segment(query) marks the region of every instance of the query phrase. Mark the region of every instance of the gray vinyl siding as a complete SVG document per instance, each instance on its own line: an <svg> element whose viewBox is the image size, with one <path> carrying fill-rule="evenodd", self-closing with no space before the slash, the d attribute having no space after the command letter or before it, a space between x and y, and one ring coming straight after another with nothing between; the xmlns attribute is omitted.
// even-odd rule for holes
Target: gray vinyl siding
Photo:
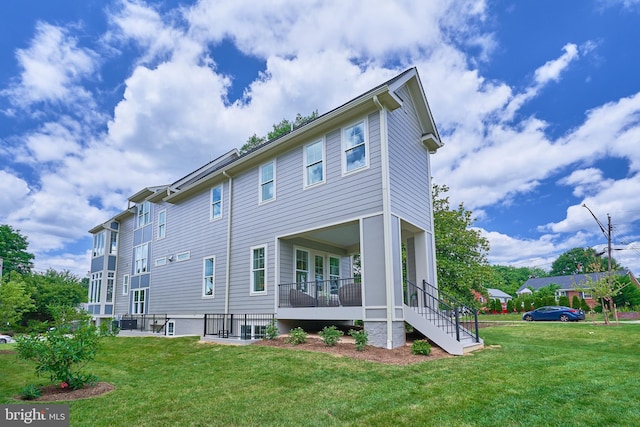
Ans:
<svg viewBox="0 0 640 427"><path fill-rule="evenodd" d="M115 307L114 314L126 314L130 312L129 306L130 290L128 295L123 295L123 276L128 273L131 277L132 266L131 262L133 250L133 238L134 216L132 215L120 221L119 231L117 271L116 276Z"/></svg>
<svg viewBox="0 0 640 427"><path fill-rule="evenodd" d="M197 314L221 312L224 308L225 275L228 202L228 185L226 181L215 183L208 189L187 200L175 205L163 203L156 205L155 212L166 209L166 238L157 240L157 216L154 216L154 225L153 256L151 260L150 313L171 314ZM203 261L204 257L215 257L214 282L214 298L203 298ZM210 220L210 189L222 183L223 187L222 217L215 220ZM154 266L155 259L173 256L173 261L161 266ZM176 255L185 251L190 251L190 259L177 262Z"/></svg>
<svg viewBox="0 0 640 427"><path fill-rule="evenodd" d="M275 281L276 237L318 228L382 210L380 166L380 142L379 115L375 113L368 116L369 145L369 168L344 176L342 174L342 150L341 127L325 135L326 183L304 189L303 145L314 140L302 141L300 145L276 157L276 200L258 205L258 191L259 169L256 167L234 177L233 185L231 270L230 312L273 312L276 286L283 280L290 283L292 276L292 252L284 242L280 243L281 255L288 254L287 261L281 260L279 280ZM267 245L267 295L250 295L251 247Z"/></svg>
<svg viewBox="0 0 640 427"><path fill-rule="evenodd" d="M410 222L426 230L431 230L431 190L429 186L430 178L428 151L421 142L422 133L411 96L406 88L402 88L398 93L404 102L402 107L388 114L389 154L389 168L391 195L391 209L393 213Z"/></svg>

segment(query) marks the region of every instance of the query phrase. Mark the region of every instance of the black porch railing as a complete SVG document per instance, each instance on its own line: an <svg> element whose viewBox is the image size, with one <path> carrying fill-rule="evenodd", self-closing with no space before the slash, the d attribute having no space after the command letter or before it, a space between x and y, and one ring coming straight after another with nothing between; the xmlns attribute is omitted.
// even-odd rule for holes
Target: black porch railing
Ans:
<svg viewBox="0 0 640 427"><path fill-rule="evenodd" d="M434 323L448 334L455 337L458 342L465 338L472 338L474 342L480 342L478 330L478 315L476 310L465 305L452 296L424 281L421 288L408 281L407 282L405 297L405 303L428 320Z"/></svg>
<svg viewBox="0 0 640 427"><path fill-rule="evenodd" d="M166 314L143 314L135 315L125 314L119 320L119 326L121 330L138 330L142 332L165 333L166 325L170 319L168 318Z"/></svg>
<svg viewBox="0 0 640 427"><path fill-rule="evenodd" d="M259 339L264 338L267 326L273 322L275 318L275 314L204 314L204 335L213 335L222 338Z"/></svg>
<svg viewBox="0 0 640 427"><path fill-rule="evenodd" d="M362 306L362 290L360 278L340 278L342 279L319 280L314 281L283 284L279 284L279 308L326 307L339 307Z"/></svg>

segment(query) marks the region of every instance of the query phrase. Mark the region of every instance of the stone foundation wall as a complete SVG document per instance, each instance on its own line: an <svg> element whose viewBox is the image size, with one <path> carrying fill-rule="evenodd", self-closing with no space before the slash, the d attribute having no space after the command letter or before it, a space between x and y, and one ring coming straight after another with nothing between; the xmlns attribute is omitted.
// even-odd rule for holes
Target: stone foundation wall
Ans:
<svg viewBox="0 0 640 427"><path fill-rule="evenodd" d="M387 348L387 323L383 321L364 321L364 328L368 334L368 341L369 345L383 348ZM397 348L405 345L405 327L403 321L394 321L392 328L392 348Z"/></svg>

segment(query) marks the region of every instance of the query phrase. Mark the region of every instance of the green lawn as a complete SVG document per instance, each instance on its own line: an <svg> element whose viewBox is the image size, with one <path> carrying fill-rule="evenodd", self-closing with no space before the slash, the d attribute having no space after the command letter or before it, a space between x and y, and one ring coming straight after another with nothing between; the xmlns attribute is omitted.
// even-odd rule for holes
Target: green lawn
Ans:
<svg viewBox="0 0 640 427"><path fill-rule="evenodd" d="M442 359L406 366L390 366L304 351L254 346L228 346L200 344L193 338L109 338L98 359L92 365L95 374L118 387L114 392L97 398L71 402L71 425L76 426L267 426L396 425L458 426L640 426L640 323L608 327L586 323L522 323L480 329L488 348L469 356ZM46 379L34 377L32 364L17 360L15 354L0 354L0 402L16 403L10 399L28 383L46 384Z"/></svg>

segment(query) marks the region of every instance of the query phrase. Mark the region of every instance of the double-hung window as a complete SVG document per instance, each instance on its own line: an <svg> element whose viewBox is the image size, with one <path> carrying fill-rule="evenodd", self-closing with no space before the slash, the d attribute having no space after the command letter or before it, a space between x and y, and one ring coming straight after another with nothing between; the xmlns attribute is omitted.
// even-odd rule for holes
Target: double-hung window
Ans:
<svg viewBox="0 0 640 427"><path fill-rule="evenodd" d="M136 229L146 225L150 223L150 202L143 202L137 206Z"/></svg>
<svg viewBox="0 0 640 427"><path fill-rule="evenodd" d="M106 232L104 230L94 235L93 242L93 249L92 253L93 257L104 255L105 245L105 236Z"/></svg>
<svg viewBox="0 0 640 427"><path fill-rule="evenodd" d="M343 172L348 173L368 166L368 147L366 135L366 128L365 121L363 120L343 129Z"/></svg>
<svg viewBox="0 0 640 427"><path fill-rule="evenodd" d="M273 161L260 166L260 203L272 200L275 198L275 162Z"/></svg>
<svg viewBox="0 0 640 427"><path fill-rule="evenodd" d="M203 297L214 298L215 276L215 257L211 256L203 259Z"/></svg>
<svg viewBox="0 0 640 427"><path fill-rule="evenodd" d="M305 177L305 187L324 182L325 171L324 152L324 140L320 140L304 146L304 153Z"/></svg>
<svg viewBox="0 0 640 427"><path fill-rule="evenodd" d="M251 283L250 294L262 294L266 293L266 246L260 246L251 248Z"/></svg>
<svg viewBox="0 0 640 427"><path fill-rule="evenodd" d="M141 245L134 248L134 255L135 265L134 274L139 274L144 273L148 271L148 243L146 243Z"/></svg>
<svg viewBox="0 0 640 427"><path fill-rule="evenodd" d="M167 209L163 210L158 213L157 234L157 239L162 239L166 237L166 210Z"/></svg>
<svg viewBox="0 0 640 427"><path fill-rule="evenodd" d="M222 184L211 189L211 196L210 219L214 220L222 217Z"/></svg>

